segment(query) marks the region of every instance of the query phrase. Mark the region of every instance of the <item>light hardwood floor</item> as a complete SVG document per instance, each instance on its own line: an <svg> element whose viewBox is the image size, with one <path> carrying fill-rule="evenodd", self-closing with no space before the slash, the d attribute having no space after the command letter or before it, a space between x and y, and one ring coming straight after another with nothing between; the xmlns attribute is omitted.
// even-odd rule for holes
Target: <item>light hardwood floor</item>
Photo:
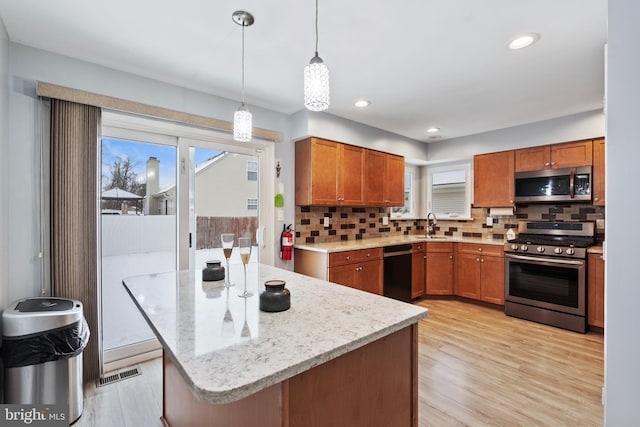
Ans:
<svg viewBox="0 0 640 427"><path fill-rule="evenodd" d="M431 315L421 322L419 328L419 426L598 426L603 424L603 409L601 403L601 389L603 382L603 334L580 334L506 316L498 309L455 300L426 299L416 303L429 309ZM74 426L161 426L162 384L161 358L141 364L142 375L97 388L91 382L85 385L85 405L83 415Z"/></svg>

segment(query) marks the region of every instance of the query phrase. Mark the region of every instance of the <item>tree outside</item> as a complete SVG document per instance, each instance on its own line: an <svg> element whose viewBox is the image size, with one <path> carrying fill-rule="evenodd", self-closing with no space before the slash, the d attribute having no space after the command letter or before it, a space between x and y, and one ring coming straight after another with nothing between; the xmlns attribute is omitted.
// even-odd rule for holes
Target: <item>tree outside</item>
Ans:
<svg viewBox="0 0 640 427"><path fill-rule="evenodd" d="M109 190L115 188L121 189L140 196L145 196L146 184L140 181L138 173L134 170L139 166L139 162L134 162L127 156L117 156L109 166L109 175L102 174L102 191ZM121 200L102 200L102 209L109 209L120 210L122 202Z"/></svg>

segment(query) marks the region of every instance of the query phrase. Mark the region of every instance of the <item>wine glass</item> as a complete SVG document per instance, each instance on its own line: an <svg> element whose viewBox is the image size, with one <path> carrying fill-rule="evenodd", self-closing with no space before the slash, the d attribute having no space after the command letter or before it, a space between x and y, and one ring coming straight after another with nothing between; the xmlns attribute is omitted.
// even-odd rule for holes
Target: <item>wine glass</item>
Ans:
<svg viewBox="0 0 640 427"><path fill-rule="evenodd" d="M246 264L248 264L251 256L251 239L246 237L238 238L238 245L241 259L243 264L244 272L244 291L238 296L245 298L251 297L254 294L247 292Z"/></svg>
<svg viewBox="0 0 640 427"><path fill-rule="evenodd" d="M224 287L228 287L233 286L233 283L230 282L229 260L231 256L233 248L235 235L232 233L221 233L221 241L224 254L226 261L226 271Z"/></svg>

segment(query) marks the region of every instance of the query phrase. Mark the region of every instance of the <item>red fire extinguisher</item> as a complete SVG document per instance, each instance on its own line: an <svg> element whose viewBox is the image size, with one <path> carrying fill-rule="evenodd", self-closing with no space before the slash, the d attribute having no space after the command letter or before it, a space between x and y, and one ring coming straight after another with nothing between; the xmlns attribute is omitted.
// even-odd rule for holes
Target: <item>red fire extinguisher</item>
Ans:
<svg viewBox="0 0 640 427"><path fill-rule="evenodd" d="M291 260L292 258L293 239L293 235L291 227L293 225L289 224L288 226L284 225L283 230L281 234L280 258L283 260Z"/></svg>

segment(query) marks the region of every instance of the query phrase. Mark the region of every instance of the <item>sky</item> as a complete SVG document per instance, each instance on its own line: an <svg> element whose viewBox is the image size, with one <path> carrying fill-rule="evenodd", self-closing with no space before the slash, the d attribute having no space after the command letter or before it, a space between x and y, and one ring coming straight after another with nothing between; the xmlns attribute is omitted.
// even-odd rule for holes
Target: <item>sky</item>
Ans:
<svg viewBox="0 0 640 427"><path fill-rule="evenodd" d="M156 157L160 162L160 175L159 188L163 189L175 184L176 180L177 147L157 144L123 140L110 138L102 138L102 169L103 180L110 181L110 167L114 161L120 158L124 159L128 156L135 166L134 169L139 179L143 184L146 180L146 162L150 156ZM205 161L212 157L218 155L221 151L199 148L195 148L195 155L196 165Z"/></svg>

